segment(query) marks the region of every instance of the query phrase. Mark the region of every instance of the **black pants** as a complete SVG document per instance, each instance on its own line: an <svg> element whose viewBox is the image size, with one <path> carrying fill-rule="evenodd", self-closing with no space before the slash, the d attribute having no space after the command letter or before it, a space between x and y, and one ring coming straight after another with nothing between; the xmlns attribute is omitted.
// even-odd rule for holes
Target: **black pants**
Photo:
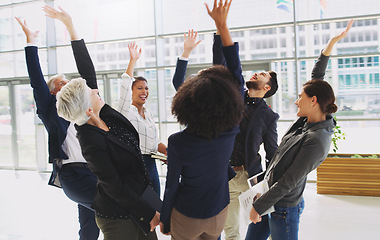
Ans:
<svg viewBox="0 0 380 240"><path fill-rule="evenodd" d="M157 236L155 231L151 232L147 235L142 232L132 220L128 219L114 219L102 218L96 217L96 222L98 226L104 234L104 240L127 240L125 239L132 240L157 240Z"/></svg>

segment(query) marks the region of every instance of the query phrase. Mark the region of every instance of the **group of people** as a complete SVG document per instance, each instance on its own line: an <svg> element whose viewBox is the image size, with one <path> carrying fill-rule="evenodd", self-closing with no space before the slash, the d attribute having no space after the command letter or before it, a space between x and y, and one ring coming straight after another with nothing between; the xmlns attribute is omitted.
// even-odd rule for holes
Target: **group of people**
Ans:
<svg viewBox="0 0 380 240"><path fill-rule="evenodd" d="M62 9L57 10L48 6L43 7L47 16L60 21L65 25L70 35L73 52L80 78L69 81L61 74L55 75L45 82L38 58L38 49L35 43L38 32L31 31L25 22L16 17L27 38L25 50L27 66L39 117L43 122L49 135L49 162L54 165L49 184L62 187L66 195L78 204L81 240L96 240L101 228L105 240L138 239L157 239L155 229L159 224L162 233L171 235L173 239L218 239L224 229L226 239L239 239L239 195L249 188L247 179L263 172L262 161L259 151L260 145L264 143L266 172L252 181L256 183L265 178L268 182L269 190L253 202L246 239L266 239L271 235L272 240L287 239L298 239L299 220L304 207L303 191L305 187L307 174L319 166L327 155L331 142L331 136L336 123L331 114L337 111L333 89L323 78L334 44L347 35L353 21L349 22L345 31L331 38L315 63L310 81L305 82L296 102L298 119L289 127L278 146L277 122L280 117L266 103L264 99L273 96L278 89L277 76L273 71L256 73L247 81L243 79L238 43L233 42L227 24L227 17L232 1L215 0L212 9L206 4L207 12L216 24L213 47L213 65L184 80L190 52L201 42L197 40L197 33L192 30L184 34L184 50L182 56L178 58L173 83L176 90L171 109L172 113L185 128L169 137L167 146L158 140L158 133L152 115L144 106L149 94L147 80L143 77L133 77L135 65L141 54L141 49L134 43L129 44L130 62L122 78L117 111L105 103L100 96L97 85L96 72L84 41L78 37L70 15ZM157 151L167 155L167 175L162 208L156 210L144 195L149 187L160 197L160 184L155 162L151 155ZM267 210L274 206L274 212L264 215Z"/></svg>

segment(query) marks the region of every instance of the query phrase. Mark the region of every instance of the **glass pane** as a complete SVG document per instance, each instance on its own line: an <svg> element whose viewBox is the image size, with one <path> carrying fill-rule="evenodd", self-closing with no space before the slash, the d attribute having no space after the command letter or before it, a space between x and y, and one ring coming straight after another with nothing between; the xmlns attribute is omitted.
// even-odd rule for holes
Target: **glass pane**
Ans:
<svg viewBox="0 0 380 240"><path fill-rule="evenodd" d="M69 73L78 73L76 66L75 61L72 50L71 46L67 47L59 47L55 50L57 50L57 69L58 73L64 73L62 74Z"/></svg>
<svg viewBox="0 0 380 240"><path fill-rule="evenodd" d="M342 132L346 133L346 139L344 140L341 139L338 141L339 153L345 153L364 154L362 153L371 154L380 154L380 146L377 141L378 135L380 131L380 121L339 121L342 117L337 116L338 123L341 127ZM380 99L379 96L377 96L377 99Z"/></svg>
<svg viewBox="0 0 380 240"><path fill-rule="evenodd" d="M60 6L68 12L72 17L79 36L85 38L86 41L101 41L113 39L120 39L133 37L154 35L154 0L131 0L127 1L117 0L100 0L95 3L93 1L79 0L75 1L57 0L55 2L55 6ZM69 37L63 24L59 23L56 23L56 28L57 44L67 44L69 41Z"/></svg>
<svg viewBox="0 0 380 240"><path fill-rule="evenodd" d="M271 69L277 73L277 78L279 87L277 92L272 98L273 103L272 109L280 115L280 119L296 119L296 111L297 109L294 103L298 95L297 89L297 85L295 75L295 63L292 61L284 61L272 63Z"/></svg>
<svg viewBox="0 0 380 240"><path fill-rule="evenodd" d="M310 20L330 18L336 18L340 17L360 15L373 14L378 14L378 8L374 7L379 5L378 0L365 0L361 1L353 0L336 0L332 1L324 0L317 1L303 0L296 0L297 16L297 20Z"/></svg>
<svg viewBox="0 0 380 240"><path fill-rule="evenodd" d="M191 53L189 60L189 64L210 63L212 62L212 53L211 48L213 41L213 34L211 33L203 34L198 34L198 39L202 41ZM171 36L164 39L164 52L163 50L164 58L164 65L175 65L178 57L182 56L184 40L183 34L179 36ZM233 40L237 41L236 39Z"/></svg>
<svg viewBox="0 0 380 240"><path fill-rule="evenodd" d="M171 108L172 100L174 96L176 93L176 91L172 83L172 79L174 74L175 69L173 68L168 68L170 69L165 69L165 98L166 102L165 103L166 117L167 121L177 121L171 113Z"/></svg>
<svg viewBox="0 0 380 240"><path fill-rule="evenodd" d="M294 32L292 27L276 27L274 28L267 28L245 31L244 34L232 34L234 41L239 41L240 51L241 60L274 59L277 58L294 57L294 45L293 34ZM234 37L234 35L238 35L240 37Z"/></svg>
<svg viewBox="0 0 380 240"><path fill-rule="evenodd" d="M117 109L119 99L120 95L120 89L121 79L119 78L115 78L117 79L109 79L110 83L111 101L110 105L115 109Z"/></svg>
<svg viewBox="0 0 380 240"><path fill-rule="evenodd" d="M94 44L87 44L87 47L94 65L97 72L101 71L118 70L121 72L124 72L128 65L130 56L129 55L128 44L132 41L118 41L118 42ZM137 61L136 68L148 67L152 67L156 66L156 54L155 41L152 39L148 39L144 40L136 41L136 42L142 50L142 54L139 60ZM57 52L58 72L68 73L77 72L77 70L71 47L72 46L62 47L57 48Z"/></svg>
<svg viewBox="0 0 380 240"><path fill-rule="evenodd" d="M14 18L15 16L19 17L27 22L29 29L33 31L39 31L39 35L35 42L39 46L46 46L46 21L45 15L40 8L45 4L39 0L37 2L19 5L15 5L14 7L2 8L0 10L0 50L8 50L23 49L26 45L26 38L18 22Z"/></svg>
<svg viewBox="0 0 380 240"><path fill-rule="evenodd" d="M0 162L0 166L11 166L13 165L12 156L12 142L11 133L12 135L11 119L9 101L9 91L7 86L0 86L0 156L1 154Z"/></svg>
<svg viewBox="0 0 380 240"><path fill-rule="evenodd" d="M2 78L11 77L15 77L14 70L15 54L13 53L0 53L0 77ZM25 62L24 65L25 67Z"/></svg>
<svg viewBox="0 0 380 240"><path fill-rule="evenodd" d="M33 93L32 88L28 85L16 85L15 88L16 110L17 130L17 139L19 159L19 167L36 167L36 152L35 129L35 123L36 119L34 105Z"/></svg>
<svg viewBox="0 0 380 240"><path fill-rule="evenodd" d="M9 4L13 2L13 0L0 0L0 5L5 5Z"/></svg>
<svg viewBox="0 0 380 240"><path fill-rule="evenodd" d="M25 55L24 51L17 51L19 52L9 53L0 53L0 78L15 77L24 77L28 75L25 60ZM39 55L41 63L41 67L43 72L47 72L46 51L40 49L39 54Z"/></svg>
<svg viewBox="0 0 380 240"><path fill-rule="evenodd" d="M204 3L205 1L211 8L214 2L210 0L206 1L200 0L186 1L166 0L162 0L163 32L165 33L177 33L193 29L198 31L205 30L214 30L215 26L213 21L207 13ZM255 26L265 24L270 24L291 21L293 16L292 11L292 4L283 8L276 2L280 1L266 1L253 0L249 1L236 1L232 3L228 19L229 28L233 28L245 26ZM180 24L178 23L178 19L181 19ZM195 16L193 17L183 17L185 16ZM261 9L257 9L259 5Z"/></svg>

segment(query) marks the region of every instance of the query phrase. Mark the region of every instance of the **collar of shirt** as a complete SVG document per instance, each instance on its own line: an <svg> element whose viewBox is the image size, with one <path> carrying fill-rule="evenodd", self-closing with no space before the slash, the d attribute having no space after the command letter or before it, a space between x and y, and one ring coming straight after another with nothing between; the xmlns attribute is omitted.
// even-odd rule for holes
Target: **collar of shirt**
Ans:
<svg viewBox="0 0 380 240"><path fill-rule="evenodd" d="M263 99L264 98L256 97L249 97L248 93L246 93L245 100L245 104L250 105L258 105Z"/></svg>
<svg viewBox="0 0 380 240"><path fill-rule="evenodd" d="M136 106L132 105L131 104L131 109L134 109L132 110L138 113L138 108ZM143 109L144 113L146 113L146 109L144 106Z"/></svg>

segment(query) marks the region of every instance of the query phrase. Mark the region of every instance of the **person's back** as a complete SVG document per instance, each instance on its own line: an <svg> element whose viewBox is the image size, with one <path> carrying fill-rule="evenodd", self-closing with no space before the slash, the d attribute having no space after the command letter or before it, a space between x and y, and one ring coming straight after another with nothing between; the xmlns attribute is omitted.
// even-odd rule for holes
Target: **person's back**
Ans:
<svg viewBox="0 0 380 240"><path fill-rule="evenodd" d="M222 133L217 137L212 139L204 138L188 132L186 130L174 134L169 137L169 148L175 149L169 157L169 160L175 158L174 162L170 162L172 170L181 169L181 172L176 172L181 178L175 205L174 206L178 211L189 217L200 218L208 218L214 216L229 204L229 198L225 197L228 192L229 171L233 175L229 165L229 157L232 152L233 142L238 130L237 125L230 130Z"/></svg>

